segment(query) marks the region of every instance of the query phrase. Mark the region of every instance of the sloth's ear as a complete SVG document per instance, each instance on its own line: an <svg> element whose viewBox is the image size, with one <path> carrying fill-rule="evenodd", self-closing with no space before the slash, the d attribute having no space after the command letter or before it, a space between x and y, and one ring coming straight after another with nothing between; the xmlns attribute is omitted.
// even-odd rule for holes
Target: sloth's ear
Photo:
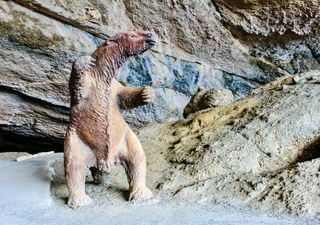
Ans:
<svg viewBox="0 0 320 225"><path fill-rule="evenodd" d="M104 45L118 44L119 42L118 41L119 37L116 35L114 36L113 36L107 39L106 40L104 43Z"/></svg>
<svg viewBox="0 0 320 225"><path fill-rule="evenodd" d="M117 43L115 40L111 39L106 39L103 43L103 45L111 45Z"/></svg>
<svg viewBox="0 0 320 225"><path fill-rule="evenodd" d="M112 38L108 39L107 38L103 44L104 45L109 45L113 44L118 43L117 40L116 40Z"/></svg>

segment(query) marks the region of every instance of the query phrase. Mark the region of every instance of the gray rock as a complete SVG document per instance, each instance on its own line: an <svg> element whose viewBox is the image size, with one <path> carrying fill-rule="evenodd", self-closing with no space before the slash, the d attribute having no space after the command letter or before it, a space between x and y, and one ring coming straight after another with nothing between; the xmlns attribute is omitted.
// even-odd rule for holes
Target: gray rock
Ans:
<svg viewBox="0 0 320 225"><path fill-rule="evenodd" d="M247 207L255 209L312 216L319 215L320 185L319 179L320 147L320 109L319 105L320 97L320 85L318 81L320 77L320 71L312 71L312 72L295 76L284 77L258 89L248 97L227 105L201 111L191 115L186 119L173 124L166 124L166 128L157 127L161 132L155 137L146 140L142 143L150 149L156 149L162 152L167 164L161 165L163 176L158 185L161 192L171 193L177 198L195 202L221 204L243 209Z"/></svg>
<svg viewBox="0 0 320 225"><path fill-rule="evenodd" d="M263 36L268 36L276 33L280 35L291 32L300 35L308 35L317 33L320 25L318 18L320 14L317 9L320 3L317 1L307 0L309 1L296 0L282 1L272 0L267 2L259 0L239 0L241 1L233 0L219 0L215 2L218 10L222 16L222 20L235 26L238 26L246 32Z"/></svg>
<svg viewBox="0 0 320 225"><path fill-rule="evenodd" d="M231 91L227 89L211 89L207 91L199 89L197 92L191 99L184 109L183 115L185 118L189 116L191 114L201 110L226 105L234 101L234 97Z"/></svg>
<svg viewBox="0 0 320 225"><path fill-rule="evenodd" d="M320 122L319 118L320 110L318 106L320 86L311 82L320 76L320 71L313 71L313 78L297 84L290 84L287 78L271 83L256 93L244 99L225 106L219 107L201 112L189 117L186 121L177 124L173 137L177 142L173 141L172 151L170 155L170 161L178 163L189 162L187 166L195 173L199 172L199 176L211 176L216 174L225 173L230 169L235 171L242 172L262 173L266 171L275 171L288 166L295 162L303 160L304 150L310 143L317 141L320 127ZM304 77L310 77L310 73L299 76L302 81ZM210 169L210 165L214 165L214 168ZM197 162L201 158L201 163Z"/></svg>

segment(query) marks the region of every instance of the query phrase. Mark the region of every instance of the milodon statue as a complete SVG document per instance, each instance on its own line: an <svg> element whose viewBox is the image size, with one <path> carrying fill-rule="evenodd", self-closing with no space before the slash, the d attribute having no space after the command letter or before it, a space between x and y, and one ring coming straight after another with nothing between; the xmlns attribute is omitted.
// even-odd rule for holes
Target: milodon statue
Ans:
<svg viewBox="0 0 320 225"><path fill-rule="evenodd" d="M120 106L129 109L150 103L154 97L153 89L145 87L141 88L127 87L123 86L114 78L120 68L130 56L141 54L155 45L157 41L157 36L154 32L141 31L137 32L126 32L120 33L107 40L89 56L83 56L74 62L70 79L71 110L70 121L65 138L64 149L65 176L69 193L68 204L73 209L92 202L85 192L85 168L90 168L95 182L103 183L113 164L120 163L125 168L129 184L129 200L138 199L146 199L152 197L152 193L146 186L146 158L140 141L125 121L120 112Z"/></svg>

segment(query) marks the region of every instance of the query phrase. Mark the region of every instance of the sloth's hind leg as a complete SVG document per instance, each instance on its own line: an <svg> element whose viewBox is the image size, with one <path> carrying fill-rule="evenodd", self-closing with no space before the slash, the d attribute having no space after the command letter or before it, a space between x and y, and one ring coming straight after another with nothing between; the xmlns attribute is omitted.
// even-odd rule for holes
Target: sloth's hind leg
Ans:
<svg viewBox="0 0 320 225"><path fill-rule="evenodd" d="M127 136L127 150L123 164L126 171L129 184L129 200L142 200L147 199L152 197L153 195L150 189L146 187L146 160L144 152L141 144L137 137L130 129Z"/></svg>
<svg viewBox="0 0 320 225"><path fill-rule="evenodd" d="M95 167L91 167L90 169L93 179L93 180L95 184L99 184L104 186L108 186L109 184L109 173L104 171L100 171L99 169Z"/></svg>
<svg viewBox="0 0 320 225"><path fill-rule="evenodd" d="M68 131L65 139L64 148L64 153L65 173L66 181L69 193L68 201L68 205L72 208L77 208L83 205L90 204L92 202L91 198L86 195L85 190L85 177L86 157L84 153L83 149L87 147L79 138L75 131Z"/></svg>

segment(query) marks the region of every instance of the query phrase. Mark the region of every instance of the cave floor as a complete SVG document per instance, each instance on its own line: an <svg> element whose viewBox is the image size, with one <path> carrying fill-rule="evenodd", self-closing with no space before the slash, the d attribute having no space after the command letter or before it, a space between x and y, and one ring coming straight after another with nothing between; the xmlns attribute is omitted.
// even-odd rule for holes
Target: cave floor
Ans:
<svg viewBox="0 0 320 225"><path fill-rule="evenodd" d="M52 177L56 175L60 171L53 171L52 163L61 167L62 157L62 153L48 156L35 158L18 162L5 157L6 159L0 161L1 174L0 175L0 212L1 224L11 225L26 224L30 225L35 224L57 224L61 225L66 224L140 224L168 224L172 225L179 224L240 224L244 224L248 225L253 224L286 224L288 225L299 224L305 225L310 224L320 224L312 218L306 218L284 215L277 215L236 209L218 205L213 205L197 204L169 198L158 194L151 200L143 202L129 202L125 200L125 194L126 184L121 181L109 187L101 187L90 183L86 185L86 190L93 199L94 204L74 210L66 206L65 202L67 193L65 185L62 180L56 179L52 182Z"/></svg>

